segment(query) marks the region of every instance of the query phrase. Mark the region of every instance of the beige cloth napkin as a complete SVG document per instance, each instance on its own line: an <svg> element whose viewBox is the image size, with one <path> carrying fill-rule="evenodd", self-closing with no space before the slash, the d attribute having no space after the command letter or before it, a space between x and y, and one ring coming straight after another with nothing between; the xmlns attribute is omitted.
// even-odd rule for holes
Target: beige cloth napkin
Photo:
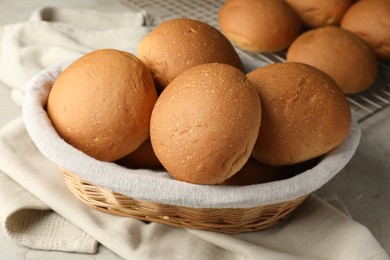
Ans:
<svg viewBox="0 0 390 260"><path fill-rule="evenodd" d="M106 13L95 10L67 8L63 7L44 7L33 12L29 21L7 25L0 27L0 81L12 88L12 99L21 106L26 81L39 71L62 62L72 60L87 52L102 48L113 48L134 53L139 43L151 28L142 25L147 24L146 15L139 10L127 8L121 12Z"/></svg>
<svg viewBox="0 0 390 260"><path fill-rule="evenodd" d="M57 167L40 154L32 142L25 129L23 121L20 117L0 130L0 170L9 176L6 183L12 180L19 184L12 184L16 190L13 195L0 195L5 198L15 197L19 193L23 198L29 191L36 198L32 204L36 208L45 208L44 203L57 214L75 225L81 230L74 229L78 236L82 235L82 230L114 252L126 259L333 259L389 259L385 252L367 229L340 211L314 196L310 197L292 216L282 223L263 231L234 235L227 235L213 232L176 228L156 223L146 224L138 220L110 215L93 210L77 200L67 189ZM2 223L17 223L17 220L11 220L12 214L7 217L2 206L1 211ZM19 215L30 212L24 207ZM43 225L42 232L46 232ZM22 192L22 187L27 190Z"/></svg>
<svg viewBox="0 0 390 260"><path fill-rule="evenodd" d="M87 253L96 253L97 249L97 241L86 233L78 228L56 213L25 189L19 185L4 173L0 172L0 218L5 231L7 235L20 245L35 249Z"/></svg>

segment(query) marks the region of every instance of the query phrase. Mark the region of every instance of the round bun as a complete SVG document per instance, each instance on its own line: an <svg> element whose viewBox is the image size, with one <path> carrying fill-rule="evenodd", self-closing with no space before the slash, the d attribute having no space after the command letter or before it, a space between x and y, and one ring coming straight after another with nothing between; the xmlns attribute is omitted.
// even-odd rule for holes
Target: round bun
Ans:
<svg viewBox="0 0 390 260"><path fill-rule="evenodd" d="M224 35L216 29L205 23L196 20L186 19L172 19L160 24L145 37L140 44L138 50L138 56L151 70L154 78L157 83L159 88L163 89L177 76L186 70L196 65L207 63L223 63L228 64L242 70L243 66L239 57L232 45Z"/></svg>
<svg viewBox="0 0 390 260"><path fill-rule="evenodd" d="M325 72L333 78L345 93L358 93L370 87L375 80L377 75L377 60L375 55L370 46L354 34L341 28L333 26L329 26L310 30L300 35L291 45L287 52L287 61L302 62L313 66Z"/></svg>
<svg viewBox="0 0 390 260"><path fill-rule="evenodd" d="M122 165L129 168L136 169L157 169L162 168L162 164L159 161L154 152L149 137L145 142L138 147L138 149L123 158L118 161L118 164Z"/></svg>
<svg viewBox="0 0 390 260"><path fill-rule="evenodd" d="M259 97L256 90L241 71L229 65L215 63L199 65L186 71L173 80L162 93L157 101L152 113L150 135L153 148L158 158L165 168L174 179L197 184L215 184L220 183L234 174L243 166L250 156L252 150L257 138L261 119L261 110Z"/></svg>
<svg viewBox="0 0 390 260"><path fill-rule="evenodd" d="M301 25L300 19L296 13L282 0L228 0L221 8L219 14L219 22L221 29L228 39L232 41L237 46L245 50L259 52L270 52L279 51L287 47L293 41L300 31Z"/></svg>
<svg viewBox="0 0 390 260"><path fill-rule="evenodd" d="M223 185L240 186L256 184L265 183L289 178L293 176L292 166L270 166L262 163L252 158L250 158L241 169L234 175L230 178L221 183Z"/></svg>
<svg viewBox="0 0 390 260"><path fill-rule="evenodd" d="M390 1L386 0L372 0L368 1L358 1L348 9L343 18L341 23L341 27L354 33L363 39L372 47L379 58L386 59L390 59Z"/></svg>
<svg viewBox="0 0 390 260"><path fill-rule="evenodd" d="M343 16L347 10L352 4L353 0L309 0L311 1L303 0L285 0L294 10L300 17L304 25L311 28L321 27L331 25L339 25L341 20Z"/></svg>
<svg viewBox="0 0 390 260"><path fill-rule="evenodd" d="M257 89L262 103L262 120L258 138L253 150L252 157L266 164L275 166L296 164L323 155L339 145L346 137L351 124L351 113L348 101L339 87L327 74L311 66L305 64L292 62L285 62L268 65L250 72L247 76Z"/></svg>
<svg viewBox="0 0 390 260"><path fill-rule="evenodd" d="M91 52L78 59L63 71L54 83L48 98L47 110L49 118L57 132L66 142L96 159L104 161L113 161L121 158L135 150L148 138L151 112L157 97L156 91L150 71L141 61L129 53L108 49L104 49Z"/></svg>

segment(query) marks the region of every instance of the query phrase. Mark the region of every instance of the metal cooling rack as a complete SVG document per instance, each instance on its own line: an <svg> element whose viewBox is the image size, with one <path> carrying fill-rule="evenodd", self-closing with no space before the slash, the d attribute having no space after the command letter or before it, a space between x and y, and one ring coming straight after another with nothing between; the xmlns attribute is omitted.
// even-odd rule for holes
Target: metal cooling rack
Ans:
<svg viewBox="0 0 390 260"><path fill-rule="evenodd" d="M219 29L218 18L218 13L224 1L220 0L204 0L200 1L182 0L168 0L164 1L156 0L123 0L125 4L138 8L146 14L148 24L153 26L157 25L166 20L177 18L191 18L203 21ZM373 85L367 90L358 94L347 96L352 110L357 121L361 122L390 105L390 64L380 63L378 76ZM275 53L257 53L247 52L237 48L237 52L242 56L262 62L271 64L272 63L285 61L285 52Z"/></svg>

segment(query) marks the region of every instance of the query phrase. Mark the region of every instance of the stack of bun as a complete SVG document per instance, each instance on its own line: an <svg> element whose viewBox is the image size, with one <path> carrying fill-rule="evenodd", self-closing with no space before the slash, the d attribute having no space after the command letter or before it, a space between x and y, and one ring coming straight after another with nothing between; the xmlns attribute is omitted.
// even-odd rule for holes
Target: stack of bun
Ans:
<svg viewBox="0 0 390 260"><path fill-rule="evenodd" d="M341 144L347 135L351 122L351 114L347 100L337 83L326 74L312 66L294 62L279 63L259 68L245 75L242 71L242 63L229 41L216 29L202 22L188 19L174 19L158 26L146 36L139 47L139 59L127 52L107 49L94 51L85 55L70 65L56 80L49 95L47 113L59 135L67 142L83 152L99 160L112 161L129 168L165 169L175 180L198 184L245 185L273 181L293 176L295 168L325 154ZM161 93L157 96L157 84Z"/></svg>
<svg viewBox="0 0 390 260"><path fill-rule="evenodd" d="M386 0L355 1L351 0L331 0L327 1L315 0L311 1L295 0L228 0L221 8L219 14L219 24L223 33L238 47L246 51L259 52L268 52L287 51L287 61L302 62L313 66L325 72L337 82L345 94L355 94L366 90L373 85L377 76L377 59L390 59L390 1Z"/></svg>

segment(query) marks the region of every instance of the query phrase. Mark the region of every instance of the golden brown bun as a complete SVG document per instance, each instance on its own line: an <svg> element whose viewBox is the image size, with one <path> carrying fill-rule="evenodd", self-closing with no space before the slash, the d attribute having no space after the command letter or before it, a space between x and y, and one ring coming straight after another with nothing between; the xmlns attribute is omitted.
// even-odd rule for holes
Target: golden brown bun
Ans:
<svg viewBox="0 0 390 260"><path fill-rule="evenodd" d="M299 33L301 26L300 17L282 0L228 0L222 7L219 13L219 22L221 29L228 39L232 41L237 46L245 50L259 52L270 52L279 51L287 47Z"/></svg>
<svg viewBox="0 0 390 260"><path fill-rule="evenodd" d="M339 25L342 18L344 14L351 5L354 0L309 0L311 1L303 0L285 0L294 10L300 17L304 25L312 28L325 26L330 25Z"/></svg>
<svg viewBox="0 0 390 260"><path fill-rule="evenodd" d="M155 154L151 145L150 139L147 139L144 143L139 146L138 149L123 158L118 161L118 164L122 165L129 168L138 169L157 169L162 168L162 164L159 161Z"/></svg>
<svg viewBox="0 0 390 260"><path fill-rule="evenodd" d="M207 63L225 63L233 66L241 70L243 67L240 59L238 55L231 44L221 32L209 25L200 21L188 19L172 19L160 24L146 36L140 44L138 50L138 55L141 60L144 61L151 70L154 78L160 88L164 88L178 75L188 69L196 65Z"/></svg>
<svg viewBox="0 0 390 260"><path fill-rule="evenodd" d="M384 59L390 59L390 1L386 0L366 0L362 1L359 1L354 4L350 8L345 14L341 23L341 27L350 31L356 34L366 41L375 51L378 57Z"/></svg>
<svg viewBox="0 0 390 260"><path fill-rule="evenodd" d="M345 93L357 93L369 88L376 79L377 71L377 60L375 55L370 46L354 34L341 28L333 26L329 26L310 30L300 35L291 45L287 53L287 61L302 62L313 66L325 72L334 79Z"/></svg>
<svg viewBox="0 0 390 260"><path fill-rule="evenodd" d="M99 160L112 161L119 159L132 152L148 138L151 112L157 97L152 77L148 68L139 60L129 53L108 49L91 52L81 57L64 70L55 81L48 98L47 110L49 118L60 136L67 142L78 149Z"/></svg>
<svg viewBox="0 0 390 260"><path fill-rule="evenodd" d="M262 103L262 120L258 138L252 153L254 158L266 164L275 166L296 164L313 158L326 153L339 145L345 138L349 130L351 122L351 112L347 99L335 82L325 73L309 65L292 62L285 62L265 66L250 72L247 76L257 89Z"/></svg>
<svg viewBox="0 0 390 260"><path fill-rule="evenodd" d="M213 63L196 66L186 71L173 80L162 93L157 101L152 113L150 135L153 148L157 156L164 167L175 179L198 184L215 184L220 183L234 174L242 167L249 158L257 137L261 119L261 110L259 97L256 90L241 71L229 65Z"/></svg>
<svg viewBox="0 0 390 260"><path fill-rule="evenodd" d="M293 176L291 166L270 166L262 163L252 158L250 158L241 169L235 174L230 178L221 183L223 185L239 186L257 184L270 182L289 178Z"/></svg>

